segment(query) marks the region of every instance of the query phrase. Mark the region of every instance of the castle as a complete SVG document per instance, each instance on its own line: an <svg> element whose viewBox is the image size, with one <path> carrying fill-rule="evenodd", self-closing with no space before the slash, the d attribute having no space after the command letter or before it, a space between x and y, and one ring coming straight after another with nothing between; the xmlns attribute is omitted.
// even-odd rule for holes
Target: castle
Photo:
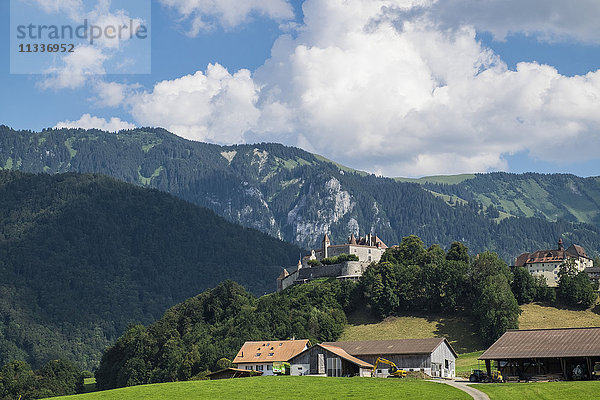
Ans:
<svg viewBox="0 0 600 400"><path fill-rule="evenodd" d="M327 234L323 238L321 249L311 249L311 254L302 258L296 267L284 269L277 279L277 291L280 291L292 285L305 283L317 278L332 277L340 279L356 279L360 278L368 266L374 262L378 262L388 246L376 235L368 234L364 237L356 238L353 233L346 244L332 245ZM357 261L344 261L332 264L319 265L323 260L327 261L342 255L354 255Z"/></svg>

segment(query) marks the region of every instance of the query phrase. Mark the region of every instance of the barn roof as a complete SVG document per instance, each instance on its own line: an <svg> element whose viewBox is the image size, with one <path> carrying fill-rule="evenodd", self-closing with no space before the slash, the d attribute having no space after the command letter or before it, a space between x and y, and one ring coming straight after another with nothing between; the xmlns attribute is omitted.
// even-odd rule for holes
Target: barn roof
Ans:
<svg viewBox="0 0 600 400"><path fill-rule="evenodd" d="M486 360L533 358L550 358L596 356L600 356L600 327L587 328L550 329L530 330L518 330L508 331L478 358Z"/></svg>
<svg viewBox="0 0 600 400"><path fill-rule="evenodd" d="M444 341L456 358L457 354L445 338L428 338L426 339L407 339L364 341L342 342L336 342L322 343L325 345L337 346L343 349L348 353L354 356L378 355L401 354L429 354L439 347Z"/></svg>
<svg viewBox="0 0 600 400"><path fill-rule="evenodd" d="M287 361L296 355L300 353L310 346L309 340L285 340L281 341L253 341L245 342L233 361L234 364L247 363L263 363Z"/></svg>

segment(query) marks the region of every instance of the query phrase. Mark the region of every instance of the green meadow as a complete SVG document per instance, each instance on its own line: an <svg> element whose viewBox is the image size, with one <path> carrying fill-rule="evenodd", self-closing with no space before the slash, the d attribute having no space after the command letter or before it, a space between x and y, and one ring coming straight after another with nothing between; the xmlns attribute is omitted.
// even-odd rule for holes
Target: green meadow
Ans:
<svg viewBox="0 0 600 400"><path fill-rule="evenodd" d="M55 399L84 400L132 400L159 399L163 400L228 399L293 399L399 399L403 398L417 400L422 399L467 400L471 398L464 392L446 385L419 380L382 379L374 378L333 378L311 377L291 377L263 377L209 381L194 381L138 386L72 396L60 397Z"/></svg>
<svg viewBox="0 0 600 400"><path fill-rule="evenodd" d="M598 399L600 396L600 382L596 381L585 381L581 382L556 382L534 383L518 383L488 384L476 385L477 389L488 394L491 400L570 400L572 399L577 400Z"/></svg>

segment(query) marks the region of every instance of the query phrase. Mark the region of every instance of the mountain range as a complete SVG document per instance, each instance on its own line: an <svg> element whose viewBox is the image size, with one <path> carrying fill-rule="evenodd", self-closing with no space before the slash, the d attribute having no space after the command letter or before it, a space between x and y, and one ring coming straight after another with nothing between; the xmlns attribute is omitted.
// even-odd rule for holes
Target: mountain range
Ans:
<svg viewBox="0 0 600 400"><path fill-rule="evenodd" d="M462 241L475 253L486 250L496 251L509 263L521 252L554 247L561 236L567 244L576 243L584 246L590 255L598 254L600 247L600 178L582 178L570 175L514 174L497 173L447 177L436 177L414 180L386 178L351 169L301 149L266 143L250 145L221 146L185 140L162 129L147 128L111 133L94 130L45 130L41 132L17 131L2 125L0 129L0 165L5 169L39 173L90 172L104 174L123 181L164 191L209 209L231 221L298 245L306 249L319 246L324 233L329 233L334 244L344 241L352 234L375 233L389 245L398 243L403 236L416 233L428 244Z"/></svg>
<svg viewBox="0 0 600 400"><path fill-rule="evenodd" d="M150 323L161 317L166 309L228 279L235 280L259 296L275 290L275 280L283 266L296 263L300 248L260 232L233 224L205 209L165 193L124 183L105 176L73 173L53 175L0 171L0 366L14 359L26 360L36 369L51 359L68 358L83 368L95 368L104 349L123 333L130 323Z"/></svg>

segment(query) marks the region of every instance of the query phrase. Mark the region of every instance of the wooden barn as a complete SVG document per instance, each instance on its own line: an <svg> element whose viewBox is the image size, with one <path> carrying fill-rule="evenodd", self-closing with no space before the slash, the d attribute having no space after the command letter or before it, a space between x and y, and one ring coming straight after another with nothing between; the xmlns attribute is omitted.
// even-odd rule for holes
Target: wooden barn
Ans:
<svg viewBox="0 0 600 400"><path fill-rule="evenodd" d="M433 377L454 377L457 354L445 338L431 338L427 339L408 339L373 341L338 342L324 343L326 345L339 347L349 354L370 364L375 364L379 357L392 361L399 368L408 371L418 371L423 372ZM376 376L387 376L389 367L383 364L376 372Z"/></svg>
<svg viewBox="0 0 600 400"><path fill-rule="evenodd" d="M291 375L313 375L334 377L353 376L370 377L374 366L349 354L342 349L333 345L317 344L297 355L290 360L291 368Z"/></svg>
<svg viewBox="0 0 600 400"><path fill-rule="evenodd" d="M508 331L478 358L485 361L489 373L493 362L495 362L504 377L516 379L539 379L556 377L562 379L589 379L593 368L596 362L600 362L600 327L591 328L544 329L536 330L516 330Z"/></svg>

